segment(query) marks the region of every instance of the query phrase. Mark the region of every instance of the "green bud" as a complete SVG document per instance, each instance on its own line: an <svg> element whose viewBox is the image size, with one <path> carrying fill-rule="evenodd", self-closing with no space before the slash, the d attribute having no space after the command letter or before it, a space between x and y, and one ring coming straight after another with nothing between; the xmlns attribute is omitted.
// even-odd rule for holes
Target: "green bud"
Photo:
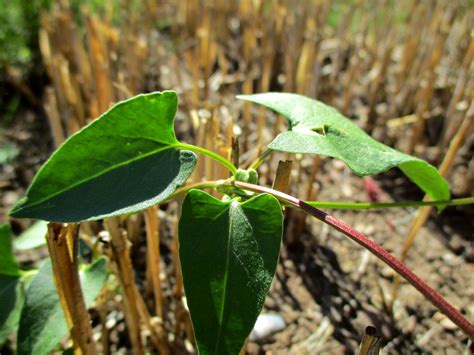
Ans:
<svg viewBox="0 0 474 355"><path fill-rule="evenodd" d="M246 170L238 168L234 176L236 181L247 182L248 182L249 176L249 172Z"/></svg>
<svg viewBox="0 0 474 355"><path fill-rule="evenodd" d="M249 169L247 170L248 174L248 183L254 184L258 184L258 174L256 170L254 169Z"/></svg>

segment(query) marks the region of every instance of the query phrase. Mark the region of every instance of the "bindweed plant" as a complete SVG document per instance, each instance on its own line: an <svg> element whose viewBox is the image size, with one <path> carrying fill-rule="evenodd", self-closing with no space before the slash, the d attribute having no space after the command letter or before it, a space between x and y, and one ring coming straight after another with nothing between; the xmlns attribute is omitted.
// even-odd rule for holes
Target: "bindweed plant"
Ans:
<svg viewBox="0 0 474 355"><path fill-rule="evenodd" d="M206 149L179 141L174 132L174 119L179 105L175 91L165 91L140 95L119 103L68 139L41 168L24 197L11 211L10 216L17 218L29 218L72 225L79 222L103 219L137 212L184 195L179 223L179 251L184 287L198 349L201 354L239 354L262 308L276 270L283 230L283 207L297 208L332 226L376 255L416 288L469 336L474 337L474 326L459 312L402 263L376 243L336 218L316 208L322 204L316 201L304 201L279 191L258 184L258 166L274 151L329 156L343 161L359 176L373 175L397 167L425 192L433 201L370 205L344 204L332 201L326 207L386 207L434 205L441 209L448 205L472 203L473 199L451 200L447 183L433 166L424 161L395 150L376 141L334 109L318 101L294 94L270 93L237 97L270 108L284 116L288 123L288 130L278 135L259 158L247 168L238 167L220 155ZM185 185L197 163L196 153L206 155L229 170L229 179ZM76 345L86 352L91 351L86 338L76 331L71 333ZM54 223L49 234L61 236L60 225ZM68 303L64 302L65 313L74 318L74 312L68 311ZM57 246L49 243L50 254L55 255ZM217 198L207 193L205 189L215 189ZM56 285L61 291L61 277L56 277ZM63 233L75 234L70 229ZM62 268L58 263L56 273Z"/></svg>

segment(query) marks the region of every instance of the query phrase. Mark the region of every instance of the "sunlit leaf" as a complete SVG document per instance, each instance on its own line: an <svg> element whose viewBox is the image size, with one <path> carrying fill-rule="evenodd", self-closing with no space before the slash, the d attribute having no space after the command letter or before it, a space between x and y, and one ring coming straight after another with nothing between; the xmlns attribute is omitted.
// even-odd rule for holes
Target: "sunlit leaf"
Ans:
<svg viewBox="0 0 474 355"><path fill-rule="evenodd" d="M401 169L410 179L435 200L449 200L450 196L448 185L446 181L433 166L422 160L400 152L373 139L355 124L340 113L335 109L320 102L297 94L281 93L264 93L266 94L244 95L238 96L238 98L263 105L283 115L288 120L289 130L280 134L270 143L269 148L274 150L295 153L302 153L317 154L332 157L343 161L357 174L362 176L378 174L394 167Z"/></svg>
<svg viewBox="0 0 474 355"><path fill-rule="evenodd" d="M42 167L29 188L25 197L10 212L11 216L21 218L32 218L58 222L72 222L97 219L134 212L145 209L164 200L186 181L192 172L196 163L196 156L192 152L178 149L179 143L175 136L173 124L177 108L177 96L175 92L167 91L142 95L120 102L80 131L69 138L51 157Z"/></svg>

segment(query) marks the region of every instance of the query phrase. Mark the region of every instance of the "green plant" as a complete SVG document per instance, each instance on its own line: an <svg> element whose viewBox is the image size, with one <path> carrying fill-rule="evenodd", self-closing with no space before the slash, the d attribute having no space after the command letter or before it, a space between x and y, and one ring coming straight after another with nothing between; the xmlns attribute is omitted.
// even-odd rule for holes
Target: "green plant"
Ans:
<svg viewBox="0 0 474 355"><path fill-rule="evenodd" d="M32 57L37 56L39 52L36 37L38 32L39 22L39 15L41 11L50 7L50 0L20 0L9 2L0 8L0 20L2 24L0 28L0 70L6 65L14 65L26 68L31 61Z"/></svg>
<svg viewBox="0 0 474 355"><path fill-rule="evenodd" d="M294 94L272 93L238 97L269 107L283 115L288 120L289 130L278 135L263 154L247 169L239 169L223 157L206 149L178 141L175 135L173 124L178 105L177 95L172 90L141 95L119 103L66 141L41 168L23 199L10 211L12 217L71 223L106 218L137 212L185 194L179 226L180 257L184 284L198 348L201 354L239 353L261 309L275 272L279 253L283 228L282 207L296 207L331 225L369 250L404 277L466 333L474 337L474 327L455 309L404 265L377 244L337 219L317 209L319 202L305 202L276 190L259 185L256 169L272 151L325 155L342 160L358 175L373 175L397 166L434 200L440 210L447 205L473 203L473 198L451 202L447 183L432 166L420 159L401 153L374 140L336 110L317 101ZM231 176L224 180L202 182L182 187L193 171L197 160L195 153L204 154L228 169ZM222 195L220 199L207 194L203 189L214 189ZM355 205L331 202L331 207L350 207ZM399 207L401 203L381 207ZM366 208L381 206L361 205ZM113 218L109 224L113 230Z"/></svg>

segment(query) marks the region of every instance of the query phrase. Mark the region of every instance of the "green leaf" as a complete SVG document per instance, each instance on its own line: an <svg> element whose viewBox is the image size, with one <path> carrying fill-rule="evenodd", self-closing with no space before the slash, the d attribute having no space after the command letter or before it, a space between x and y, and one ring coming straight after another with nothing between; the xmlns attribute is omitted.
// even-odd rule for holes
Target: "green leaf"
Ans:
<svg viewBox="0 0 474 355"><path fill-rule="evenodd" d="M24 284L22 278L15 276L0 275L0 346L4 343L9 335L15 332L17 328L24 299Z"/></svg>
<svg viewBox="0 0 474 355"><path fill-rule="evenodd" d="M14 248L18 250L25 250L37 248L42 246L46 244L46 239L45 237L47 233L47 228L48 222L44 221L38 221L35 223L21 234L20 236L14 239Z"/></svg>
<svg viewBox="0 0 474 355"><path fill-rule="evenodd" d="M238 98L266 106L283 115L287 119L289 126L289 131L281 133L270 143L269 148L274 150L295 153L303 153L318 154L342 160L357 174L362 176L378 174L394 167L400 168L410 179L435 200L449 200L450 196L448 184L435 167L420 159L407 155L374 140L355 124L341 114L337 110L318 101L297 94L281 93L264 93L266 94L244 95L238 96Z"/></svg>
<svg viewBox="0 0 474 355"><path fill-rule="evenodd" d="M0 345L4 343L9 335L13 333L17 328L20 315L24 300L24 291L27 278L23 276L15 257L12 247L12 237L10 225L6 224L0 224Z"/></svg>
<svg viewBox="0 0 474 355"><path fill-rule="evenodd" d="M18 156L19 152L18 148L12 143L8 142L3 142L0 136L0 165L8 164L12 161Z"/></svg>
<svg viewBox="0 0 474 355"><path fill-rule="evenodd" d="M164 200L186 181L192 172L196 163L196 156L192 152L178 149L179 143L175 136L173 124L178 102L176 92L166 91L140 95L119 103L83 129L69 138L51 157L40 170L27 192L26 197L19 202L9 214L14 217L39 219L58 222L72 222L99 219L116 215L136 212L147 208Z"/></svg>
<svg viewBox="0 0 474 355"><path fill-rule="evenodd" d="M18 347L18 354L35 354L40 355L49 353L68 333L67 325L53 279L52 266L49 258L42 266L27 291L25 303L21 315L17 339ZM90 307L93 301L99 293L107 276L106 269L106 258L100 258L93 264L80 271L81 283L87 308Z"/></svg>
<svg viewBox="0 0 474 355"><path fill-rule="evenodd" d="M242 203L235 199L225 202L219 200L200 190L191 190L184 201L179 227L180 256L184 285L196 339L200 354L238 354L251 330L260 312L274 276L278 259L283 228L281 206L273 196L262 194Z"/></svg>
<svg viewBox="0 0 474 355"><path fill-rule="evenodd" d="M21 275L21 271L16 260L14 253L13 254L11 229L9 224L0 224L0 274L10 276L17 277Z"/></svg>
<svg viewBox="0 0 474 355"><path fill-rule="evenodd" d="M85 303L88 308L91 306L101 290L103 286L107 276L107 257L101 257L91 264L84 267L80 272L81 285L82 287Z"/></svg>

